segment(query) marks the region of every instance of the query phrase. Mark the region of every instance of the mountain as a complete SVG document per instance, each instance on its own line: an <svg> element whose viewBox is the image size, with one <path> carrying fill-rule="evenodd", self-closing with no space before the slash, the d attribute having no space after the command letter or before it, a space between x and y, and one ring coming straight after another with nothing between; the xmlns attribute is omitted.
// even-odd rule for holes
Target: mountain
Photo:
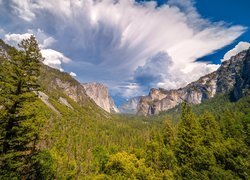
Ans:
<svg viewBox="0 0 250 180"><path fill-rule="evenodd" d="M159 112L168 110L173 108L181 103L185 101L191 104L199 104L203 101L207 99L213 98L215 95L220 94L230 93L231 97L231 100L237 101L239 99L244 96L249 95L250 83L250 49L241 52L235 56L231 57L231 59L223 62L218 70L210 74L206 75L182 88L174 90L156 89L151 89L148 96L144 96L140 98L138 106L138 115L149 115L158 114Z"/></svg>
<svg viewBox="0 0 250 180"><path fill-rule="evenodd" d="M136 97L134 97L130 99L124 103L118 108L120 113L125 114L136 114L137 112L137 106L139 102L140 98L140 96Z"/></svg>
<svg viewBox="0 0 250 180"><path fill-rule="evenodd" d="M110 113L112 112L116 113L120 112L114 103L113 99L111 97L108 92L108 88L105 86L103 84L94 82L95 83L83 83L82 85L84 88L88 96L100 107L106 111Z"/></svg>

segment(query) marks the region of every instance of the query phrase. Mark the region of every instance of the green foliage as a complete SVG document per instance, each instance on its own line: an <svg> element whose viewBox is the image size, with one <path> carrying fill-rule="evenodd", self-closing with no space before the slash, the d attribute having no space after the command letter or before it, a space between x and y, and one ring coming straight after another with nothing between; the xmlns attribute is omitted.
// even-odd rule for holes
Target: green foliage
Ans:
<svg viewBox="0 0 250 180"><path fill-rule="evenodd" d="M191 163L191 159L194 154L194 152L199 144L201 143L201 130L199 125L194 115L191 111L191 107L184 103L182 109L182 116L180 124L178 127L177 139L176 144L176 148L175 150L178 162L180 166L185 165Z"/></svg>
<svg viewBox="0 0 250 180"><path fill-rule="evenodd" d="M1 132L0 135L0 168L1 166L0 175L4 178L8 177L11 178L15 178L19 177L28 178L33 176L35 166L32 160L38 152L36 146L39 140L39 132L41 129L40 120L37 116L37 110L34 105L37 98L34 92L39 89L38 78L39 74L40 62L42 59L39 48L34 36L32 36L28 39L24 40L20 43L21 52L10 48L9 52L11 59L7 59L3 61L0 71L0 102L1 106L0 127Z"/></svg>
<svg viewBox="0 0 250 180"><path fill-rule="evenodd" d="M139 159L133 154L129 154L125 152L120 152L118 153L110 156L110 157L105 167L105 172L113 178L118 179L116 178L129 179L150 179L151 169L146 167L144 159Z"/></svg>

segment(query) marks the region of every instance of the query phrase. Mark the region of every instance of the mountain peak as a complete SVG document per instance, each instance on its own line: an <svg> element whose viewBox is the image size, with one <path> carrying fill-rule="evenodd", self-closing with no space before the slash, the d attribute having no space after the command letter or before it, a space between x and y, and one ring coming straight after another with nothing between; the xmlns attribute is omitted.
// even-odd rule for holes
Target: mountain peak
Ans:
<svg viewBox="0 0 250 180"><path fill-rule="evenodd" d="M109 94L108 89L105 85L97 82L89 83L82 83L82 85L84 88L88 96L100 107L106 111L110 113L111 112L113 112L118 113L119 111L117 107L115 105L113 100Z"/></svg>

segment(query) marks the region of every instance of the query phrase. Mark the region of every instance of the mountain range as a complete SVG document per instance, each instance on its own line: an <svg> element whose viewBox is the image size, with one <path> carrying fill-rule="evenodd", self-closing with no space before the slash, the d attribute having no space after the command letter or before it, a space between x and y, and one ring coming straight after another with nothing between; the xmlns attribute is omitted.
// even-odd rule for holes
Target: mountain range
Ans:
<svg viewBox="0 0 250 180"><path fill-rule="evenodd" d="M142 96L139 98L137 106L133 104L134 113L140 115L152 115L160 113L158 112L166 111L175 107L185 101L191 104L199 104L205 100L213 98L216 94L223 94L230 93L231 97L231 100L236 101L243 96L249 95L250 83L250 49L238 53L236 56L231 57L229 60L222 62L221 66L216 71L202 77L196 81L191 83L186 86L182 88L170 90L152 88L147 96ZM124 107L129 106L129 103L122 106Z"/></svg>
<svg viewBox="0 0 250 180"><path fill-rule="evenodd" d="M158 112L166 111L175 107L185 101L191 104L199 104L205 100L213 98L215 95L220 94L231 93L231 99L235 101L246 95L249 95L250 81L250 49L238 53L236 56L231 57L229 60L222 62L221 66L216 71L204 76L182 88L170 90L166 90L161 88L158 89L152 88L147 96L140 96L132 98L117 108L112 98L109 94L108 89L105 85L96 82L90 83L80 83L67 73L49 67L45 65L43 65L41 84L46 85L45 92L40 92L39 96L49 107L53 107L48 103L49 101L46 92L51 93L52 89L62 90L63 94L79 104L83 104L87 101L91 101L99 107L109 113L135 114L140 115L154 115L160 113ZM1 40L0 49L0 57L9 58L6 49L10 48ZM58 97L58 101L59 101L69 107L72 106L62 97Z"/></svg>

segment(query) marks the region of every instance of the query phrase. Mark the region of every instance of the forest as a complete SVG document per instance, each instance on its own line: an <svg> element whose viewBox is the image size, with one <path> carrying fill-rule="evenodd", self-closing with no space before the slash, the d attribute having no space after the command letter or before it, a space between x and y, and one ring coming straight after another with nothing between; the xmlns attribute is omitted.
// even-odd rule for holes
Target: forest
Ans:
<svg viewBox="0 0 250 180"><path fill-rule="evenodd" d="M0 179L144 179L250 179L250 97L246 96L235 102L230 101L230 92L225 95L219 95L198 105L184 103L173 109L150 117L112 114L106 113L90 101L80 104L76 103L61 91L49 90L46 75L56 74L62 78L68 78L62 73L47 68L42 63L42 57L35 37L31 36L30 38L22 41L17 49L9 46L1 41L1 46L5 47L8 53L6 57L0 55ZM36 91L46 92L49 96L50 101L60 114L54 112L38 98ZM74 109L66 108L56 100L59 96L65 97Z"/></svg>

